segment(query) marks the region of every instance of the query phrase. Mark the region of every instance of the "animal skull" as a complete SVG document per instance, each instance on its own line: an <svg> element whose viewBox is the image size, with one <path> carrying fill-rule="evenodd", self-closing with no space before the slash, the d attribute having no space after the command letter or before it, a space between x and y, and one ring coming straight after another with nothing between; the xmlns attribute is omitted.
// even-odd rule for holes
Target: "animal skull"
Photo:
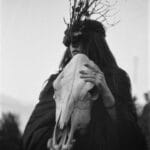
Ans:
<svg viewBox="0 0 150 150"><path fill-rule="evenodd" d="M93 100L97 99L98 95L98 93L94 94L96 95L91 95L89 91L95 86L93 84L89 82L85 82L84 80L80 78L80 74L79 71L82 70L86 70L91 71L84 64L94 63L85 55L83 54L76 54L69 63L59 75L53 83L54 91L54 97L56 104L56 123L55 125L52 139L49 140L49 144L50 150L70 150L72 147L75 140L73 138L74 134L76 130L80 130L86 128L90 121L90 115L92 104L92 100Z"/></svg>

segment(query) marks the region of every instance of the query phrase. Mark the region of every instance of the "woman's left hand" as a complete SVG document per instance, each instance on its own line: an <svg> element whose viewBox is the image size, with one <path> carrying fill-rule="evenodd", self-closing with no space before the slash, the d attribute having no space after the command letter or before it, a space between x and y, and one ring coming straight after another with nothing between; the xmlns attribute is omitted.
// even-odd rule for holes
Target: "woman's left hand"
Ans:
<svg viewBox="0 0 150 150"><path fill-rule="evenodd" d="M89 69L87 70L81 70L80 73L81 75L79 76L83 79L84 79L85 82L90 82L94 84L95 86L96 84L96 86L101 93L102 95L110 91L109 90L109 89L107 84L105 78L104 74L96 64L92 62L93 63L87 64L84 65Z"/></svg>

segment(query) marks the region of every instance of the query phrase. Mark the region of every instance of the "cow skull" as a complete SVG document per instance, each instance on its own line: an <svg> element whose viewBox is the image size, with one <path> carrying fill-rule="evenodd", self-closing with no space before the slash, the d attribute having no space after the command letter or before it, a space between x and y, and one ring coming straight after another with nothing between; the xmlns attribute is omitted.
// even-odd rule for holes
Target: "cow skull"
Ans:
<svg viewBox="0 0 150 150"><path fill-rule="evenodd" d="M53 83L54 91L54 97L56 104L56 123L55 125L52 139L50 139L48 143L50 150L70 150L72 147L75 140L73 138L75 131L78 130L85 129L86 127L89 123L91 118L90 114L92 105L92 100L93 100L97 99L98 95L98 93L97 93L93 95L89 92L94 86L93 84L89 82L85 82L84 80L80 78L80 74L79 71L82 70L86 70L91 71L84 65L86 64L93 63L86 55L82 54L76 54L69 63L59 75Z"/></svg>

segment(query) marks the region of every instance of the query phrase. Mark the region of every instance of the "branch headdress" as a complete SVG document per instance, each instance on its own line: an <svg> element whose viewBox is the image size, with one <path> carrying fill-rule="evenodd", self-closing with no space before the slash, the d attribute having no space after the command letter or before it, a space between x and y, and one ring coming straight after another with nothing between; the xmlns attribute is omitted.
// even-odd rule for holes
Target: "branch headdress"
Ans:
<svg viewBox="0 0 150 150"><path fill-rule="evenodd" d="M65 35L63 43L67 46L69 45L72 39L72 33L75 31L82 32L80 33L85 33L91 31L97 32L101 32L101 35L105 37L105 31L102 23L106 23L109 24L108 19L111 15L109 14L112 7L112 4L106 0L69 0L70 8L70 14L69 23L66 23L65 19L64 21L67 25L67 30L65 31ZM96 19L93 20L91 19L92 17Z"/></svg>

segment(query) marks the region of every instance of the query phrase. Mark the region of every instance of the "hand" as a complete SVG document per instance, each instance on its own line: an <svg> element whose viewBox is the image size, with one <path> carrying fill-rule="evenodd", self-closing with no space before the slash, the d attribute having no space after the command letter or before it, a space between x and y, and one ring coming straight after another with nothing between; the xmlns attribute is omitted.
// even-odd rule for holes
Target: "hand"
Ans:
<svg viewBox="0 0 150 150"><path fill-rule="evenodd" d="M81 76L79 76L83 79L84 79L85 82L90 82L94 84L98 89L101 93L101 94L105 94L109 92L110 91L106 82L104 74L99 68L96 64L91 61L91 63L89 64L85 64L85 66L89 69L87 70L81 70L80 72Z"/></svg>

